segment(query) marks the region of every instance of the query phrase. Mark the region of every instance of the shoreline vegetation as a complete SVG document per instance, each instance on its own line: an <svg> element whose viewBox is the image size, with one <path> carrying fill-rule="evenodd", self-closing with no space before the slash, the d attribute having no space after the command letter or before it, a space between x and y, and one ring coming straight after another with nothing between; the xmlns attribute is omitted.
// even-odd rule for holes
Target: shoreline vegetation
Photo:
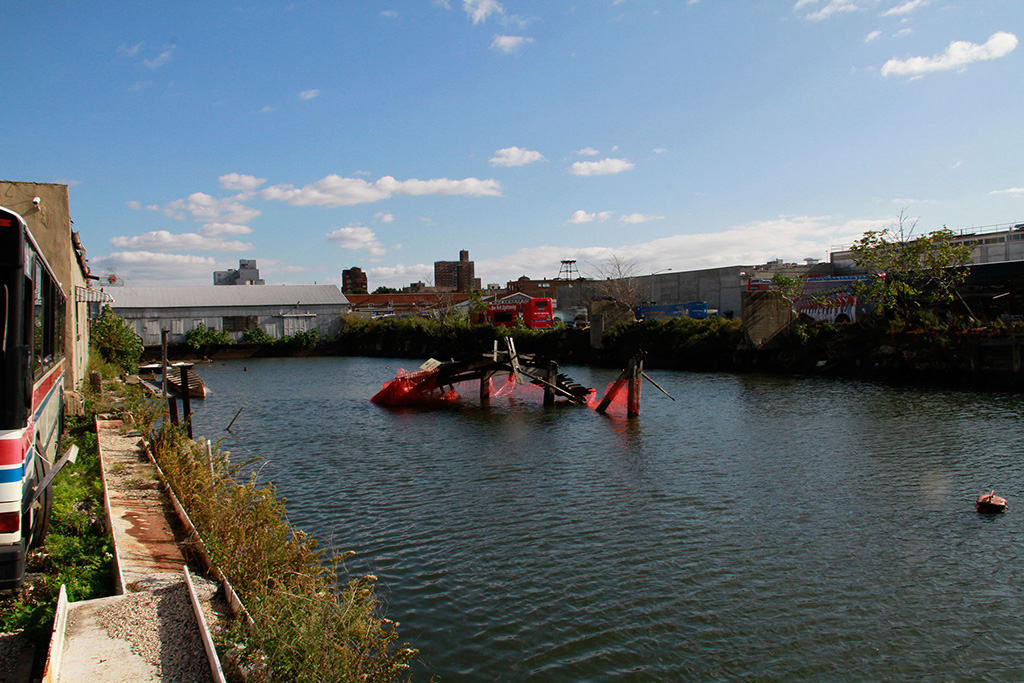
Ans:
<svg viewBox="0 0 1024 683"><path fill-rule="evenodd" d="M348 316L338 337L297 345L292 339L273 343L207 343L191 346L184 344L168 349L174 359L215 359L310 356L359 356L449 360L491 352L495 341L511 335L518 350L570 364L621 367L640 350L648 368L706 372L749 372L871 380L885 383L1001 391L1024 390L1022 351L1024 344L1024 322L981 322L969 317L920 315L912 322L869 317L857 322L830 324L798 321L768 344L757 348L747 342L741 322L722 318L649 320L618 324L604 334L601 348L592 348L589 330L558 325L548 330L520 328L502 329L455 320L438 320L419 318L388 318L367 321ZM154 359L160 349L148 348L144 355Z"/></svg>
<svg viewBox="0 0 1024 683"><path fill-rule="evenodd" d="M66 417L64 449L76 442L81 450L76 464L68 466L55 481L55 500L50 532L43 546L28 556L29 575L22 589L0 599L0 630L18 634L35 648L35 671L43 670L60 584L66 584L69 601L89 600L114 594L112 542L105 520L95 416L117 414L127 429L141 433L217 565L241 597L253 624L238 619L214 640L230 680L250 683L342 681L381 683L409 680L409 665L418 651L399 641L398 623L385 616L374 576L347 576L343 560L348 554L318 547L317 540L288 523L285 502L271 483L259 484L254 474L240 474L252 462L230 463L227 454L190 438L166 420L166 405L119 379L136 367L143 348L139 345L124 355L119 349L92 350L89 370L102 377L99 390L90 382L84 385L85 415Z"/></svg>

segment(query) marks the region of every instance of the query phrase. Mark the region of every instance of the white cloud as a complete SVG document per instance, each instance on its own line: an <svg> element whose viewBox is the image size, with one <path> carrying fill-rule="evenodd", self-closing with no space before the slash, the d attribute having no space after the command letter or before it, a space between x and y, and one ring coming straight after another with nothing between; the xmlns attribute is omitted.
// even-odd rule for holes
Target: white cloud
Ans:
<svg viewBox="0 0 1024 683"><path fill-rule="evenodd" d="M243 191L254 191L266 182L267 178L257 178L251 175L247 175L235 173L230 173L217 178L224 189Z"/></svg>
<svg viewBox="0 0 1024 683"><path fill-rule="evenodd" d="M356 178L347 178L332 174L312 184L299 188L285 184L268 187L259 193L263 199L287 202L292 205L315 205L332 207L349 206L375 202L395 196L452 195L483 196L501 196L501 185L497 180L469 178L461 180L452 180L445 178L426 180L414 179L399 181L390 176L385 176L372 183Z"/></svg>
<svg viewBox="0 0 1024 683"><path fill-rule="evenodd" d="M142 207L141 202L134 200L130 200L126 202L127 208L134 210L140 210Z"/></svg>
<svg viewBox="0 0 1024 683"><path fill-rule="evenodd" d="M133 251L129 252L114 252L106 256L91 257L90 262L95 270L114 269L127 284L135 286L166 286L193 285L197 282L211 282L213 271L219 269L216 260L212 257L178 254L156 253L144 251ZM116 287L107 290L116 300ZM224 269L229 264L222 264Z"/></svg>
<svg viewBox="0 0 1024 683"><path fill-rule="evenodd" d="M202 226L199 230L199 234L209 237L214 237L222 235L241 235L250 234L254 231L248 226L230 223L209 223Z"/></svg>
<svg viewBox="0 0 1024 683"><path fill-rule="evenodd" d="M298 95L300 99L305 100L309 100L317 98L320 94L320 89L311 89L302 91Z"/></svg>
<svg viewBox="0 0 1024 683"><path fill-rule="evenodd" d="M633 214L624 215L619 218L619 222L626 224L639 224L653 221L662 220L666 217L659 215L636 213L631 213Z"/></svg>
<svg viewBox="0 0 1024 683"><path fill-rule="evenodd" d="M415 281L429 282L433 279L433 264L427 264L403 265L399 264L394 266L383 266L370 268L367 275L375 282L381 282L387 286L400 287Z"/></svg>
<svg viewBox="0 0 1024 683"><path fill-rule="evenodd" d="M495 50L507 54L512 54L517 52L526 44L534 42L533 38L518 36L500 35L494 37L490 47Z"/></svg>
<svg viewBox="0 0 1024 683"><path fill-rule="evenodd" d="M574 175L583 176L593 176L600 175L615 174L630 170L636 166L633 163L623 159L610 158L606 158L602 160L591 162L574 162L570 170Z"/></svg>
<svg viewBox="0 0 1024 683"><path fill-rule="evenodd" d="M375 214L375 217L379 222L387 224L395 221L396 217L392 213L388 212L379 212Z"/></svg>
<svg viewBox="0 0 1024 683"><path fill-rule="evenodd" d="M667 148L654 148L652 151L656 154L660 155L663 154L667 153Z"/></svg>
<svg viewBox="0 0 1024 683"><path fill-rule="evenodd" d="M491 14L504 14L504 9L500 3L496 0L463 0L463 9L472 20L472 24L483 23Z"/></svg>
<svg viewBox="0 0 1024 683"><path fill-rule="evenodd" d="M822 8L808 14L806 18L813 21L822 21L836 14L847 13L857 11L863 9L860 4L860 0L829 0L827 4ZM798 11L810 5L817 3L817 0L799 0L793 7L794 11Z"/></svg>
<svg viewBox="0 0 1024 683"><path fill-rule="evenodd" d="M185 251L242 251L254 249L252 244L238 241L226 241L194 233L181 233L177 234L162 230L149 232L135 236L114 236L109 243L116 248L155 251L162 252Z"/></svg>
<svg viewBox="0 0 1024 683"><path fill-rule="evenodd" d="M848 244L859 238L865 230L879 229L892 222L892 218L836 221L829 217L785 216L774 219L756 221L721 230L675 235L650 241L606 247L585 246L569 250L563 245L547 245L528 248L492 259L476 260L476 275L485 281L504 281L509 274L556 272L562 259L578 259L582 271L585 263L602 263L611 255L637 263L641 273L670 268L677 271L738 265L757 265L775 258L798 262L807 257L824 257L831 245Z"/></svg>
<svg viewBox="0 0 1024 683"><path fill-rule="evenodd" d="M589 213L583 210L577 210L572 215L567 222L571 224L580 224L594 222L603 222L609 219L611 215L611 211L606 211L593 213Z"/></svg>
<svg viewBox="0 0 1024 683"><path fill-rule="evenodd" d="M896 16L905 15L929 4L930 0L909 0L902 4L894 7L882 13L881 16Z"/></svg>
<svg viewBox="0 0 1024 683"><path fill-rule="evenodd" d="M400 15L398 11L392 10L384 10L380 12L381 16L389 18L399 18Z"/></svg>
<svg viewBox="0 0 1024 683"><path fill-rule="evenodd" d="M539 152L514 146L498 150L490 160L491 165L496 166L512 167L521 166L531 163L544 160L546 158Z"/></svg>
<svg viewBox="0 0 1024 683"><path fill-rule="evenodd" d="M141 42L131 46L123 44L117 48L118 54L130 58L137 57L143 46L143 43Z"/></svg>
<svg viewBox="0 0 1024 683"><path fill-rule="evenodd" d="M894 58L887 61L881 70L882 76L901 75L917 77L930 72L957 70L962 70L972 63L1000 58L1012 52L1017 46L1018 40L1015 35L1005 32L997 32L991 36L986 43L979 45L966 41L952 41L943 54L930 57L911 57L904 60Z"/></svg>
<svg viewBox="0 0 1024 683"><path fill-rule="evenodd" d="M244 205L237 196L222 199L218 199L202 192L196 192L183 199L172 201L164 210L164 214L179 220L184 220L189 214L194 219L201 222L223 222L239 224L247 224L260 215L260 211Z"/></svg>
<svg viewBox="0 0 1024 683"><path fill-rule="evenodd" d="M337 229L326 235L325 239L330 242L336 243L342 248L351 250L368 249L371 256L382 256L385 252L383 245L378 241L375 234L370 228L359 225L352 225L347 227Z"/></svg>
<svg viewBox="0 0 1024 683"><path fill-rule="evenodd" d="M1002 190L998 190L990 192L991 195L995 195L1006 194L1014 196L1024 196L1024 188L1017 187L1013 187Z"/></svg>
<svg viewBox="0 0 1024 683"><path fill-rule="evenodd" d="M587 147L577 151L577 155L582 156L597 156L600 152L596 149L591 147Z"/></svg>
<svg viewBox="0 0 1024 683"><path fill-rule="evenodd" d="M874 30L867 35L864 40L865 43L870 43L882 36L882 30Z"/></svg>
<svg viewBox="0 0 1024 683"><path fill-rule="evenodd" d="M144 65L151 68L157 68L171 61L175 47L172 45L155 58L143 61Z"/></svg>

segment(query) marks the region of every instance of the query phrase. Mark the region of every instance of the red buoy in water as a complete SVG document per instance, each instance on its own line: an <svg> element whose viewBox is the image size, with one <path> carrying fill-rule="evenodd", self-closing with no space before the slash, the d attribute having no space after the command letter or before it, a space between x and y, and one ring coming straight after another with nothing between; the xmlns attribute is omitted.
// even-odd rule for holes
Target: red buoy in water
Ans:
<svg viewBox="0 0 1024 683"><path fill-rule="evenodd" d="M976 502L976 508L979 513L1000 513L1005 512L1008 508L1008 504L1005 498L995 495L994 490L990 493L979 496Z"/></svg>

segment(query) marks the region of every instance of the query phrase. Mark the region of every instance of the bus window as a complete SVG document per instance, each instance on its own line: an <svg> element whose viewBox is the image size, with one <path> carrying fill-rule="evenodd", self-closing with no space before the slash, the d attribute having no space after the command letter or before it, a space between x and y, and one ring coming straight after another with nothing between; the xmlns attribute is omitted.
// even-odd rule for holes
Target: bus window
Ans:
<svg viewBox="0 0 1024 683"><path fill-rule="evenodd" d="M40 274L41 270L39 262L33 257L31 264L31 288L27 290L27 294L32 297L33 307L33 373L35 377L39 376L43 368L44 354L44 313L42 285Z"/></svg>

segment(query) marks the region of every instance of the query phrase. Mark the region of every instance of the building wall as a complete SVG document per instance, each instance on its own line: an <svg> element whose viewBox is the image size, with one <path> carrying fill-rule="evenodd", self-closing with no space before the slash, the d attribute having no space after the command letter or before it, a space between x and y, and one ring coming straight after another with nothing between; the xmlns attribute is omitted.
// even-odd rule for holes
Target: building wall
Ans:
<svg viewBox="0 0 1024 683"><path fill-rule="evenodd" d="M225 330L225 318L245 318L254 319L254 325L276 339L315 329L324 337L337 335L341 329L341 309L335 305L310 305L297 310L292 306L205 307L187 308L120 308L114 303L113 311L129 323L147 346L161 344L161 329L169 329L168 343L184 343L185 334L201 324L208 329L221 331ZM228 332L235 341L240 341L244 331Z"/></svg>
<svg viewBox="0 0 1024 683"><path fill-rule="evenodd" d="M683 304L695 301L707 301L710 309L715 309L721 317L739 317L741 313L741 294L747 281L743 275L752 269L747 266L730 266L728 267L640 276L633 278L633 288L639 300L631 303L654 302L659 305ZM593 281L577 280L570 283L558 285L556 289L559 309L571 309L585 305L591 300L600 296L599 291Z"/></svg>
<svg viewBox="0 0 1024 683"><path fill-rule="evenodd" d="M68 187L60 184L10 181L0 181L0 205L19 213L24 219L60 284L67 301L65 336L66 368L65 391L75 391L80 385L86 371L88 359L88 306L76 303L75 286L86 287L86 281L72 245ZM35 197L41 198L38 207L32 202Z"/></svg>
<svg viewBox="0 0 1024 683"><path fill-rule="evenodd" d="M741 295L746 283L741 274L751 270L746 266L729 266L729 267L642 276L637 278L644 294L643 300L654 302L658 305L684 304L694 301L707 301L710 309L717 309L720 317L740 317L742 308Z"/></svg>

